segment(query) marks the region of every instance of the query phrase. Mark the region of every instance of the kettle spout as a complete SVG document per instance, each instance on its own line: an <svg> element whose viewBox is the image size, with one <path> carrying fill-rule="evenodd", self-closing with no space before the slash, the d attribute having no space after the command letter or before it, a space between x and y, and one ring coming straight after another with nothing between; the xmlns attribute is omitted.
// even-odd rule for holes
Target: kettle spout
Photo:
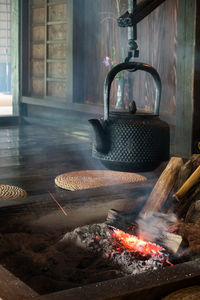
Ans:
<svg viewBox="0 0 200 300"><path fill-rule="evenodd" d="M94 145L97 151L103 153L108 153L109 149L110 149L110 145L109 140L108 133L106 129L106 123L105 121L102 126L102 123L97 119L92 119L88 120L91 125L93 129L94 135Z"/></svg>

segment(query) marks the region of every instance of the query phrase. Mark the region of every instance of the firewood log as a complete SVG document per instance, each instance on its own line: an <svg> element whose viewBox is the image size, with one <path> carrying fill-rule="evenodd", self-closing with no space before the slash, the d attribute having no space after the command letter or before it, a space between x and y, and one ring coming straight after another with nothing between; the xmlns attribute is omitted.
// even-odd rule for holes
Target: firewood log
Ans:
<svg viewBox="0 0 200 300"><path fill-rule="evenodd" d="M178 175L177 180L175 185L175 189L177 192L180 188L190 176L200 164L200 154L193 154L189 160L182 166Z"/></svg>
<svg viewBox="0 0 200 300"><path fill-rule="evenodd" d="M200 181L200 167L199 165L196 169L186 181L175 194L175 198L176 196L177 200L179 200L184 197L189 190Z"/></svg>
<svg viewBox="0 0 200 300"><path fill-rule="evenodd" d="M145 214L151 212L159 212L162 207L167 200L170 193L176 181L178 174L180 170L183 165L183 161L182 158L178 157L172 157L169 162L165 169L162 173L156 184L153 189L148 199L141 212L141 214Z"/></svg>
<svg viewBox="0 0 200 300"><path fill-rule="evenodd" d="M186 239L189 245L188 250L191 254L200 254L200 224L198 224L184 223L182 222L177 225L177 233L182 236L185 241Z"/></svg>
<svg viewBox="0 0 200 300"><path fill-rule="evenodd" d="M185 222L188 223L198 224L199 223L200 225L200 200L198 200L193 203L192 204L188 210L186 215Z"/></svg>
<svg viewBox="0 0 200 300"><path fill-rule="evenodd" d="M191 189L185 196L180 199L179 200L176 211L176 213L179 219L185 219L187 213L189 208L193 202L199 198L200 192L200 184L194 185Z"/></svg>

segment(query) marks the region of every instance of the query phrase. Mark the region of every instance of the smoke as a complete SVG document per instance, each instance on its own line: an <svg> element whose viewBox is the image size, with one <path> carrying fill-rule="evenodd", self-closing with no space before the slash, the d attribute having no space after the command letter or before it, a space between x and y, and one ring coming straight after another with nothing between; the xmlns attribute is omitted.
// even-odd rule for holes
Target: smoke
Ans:
<svg viewBox="0 0 200 300"><path fill-rule="evenodd" d="M177 222L177 218L176 218L175 214L171 213L172 214L166 214L158 212L154 214L150 213L144 216L145 215L140 215L138 219L137 218L138 232L138 236L143 239L148 241L155 242L163 241L165 237L165 233L173 224Z"/></svg>

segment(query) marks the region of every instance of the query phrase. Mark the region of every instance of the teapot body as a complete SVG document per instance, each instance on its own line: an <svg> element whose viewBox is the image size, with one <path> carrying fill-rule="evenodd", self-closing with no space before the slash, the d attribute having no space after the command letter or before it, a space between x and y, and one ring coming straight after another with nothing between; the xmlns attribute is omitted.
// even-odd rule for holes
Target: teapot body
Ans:
<svg viewBox="0 0 200 300"><path fill-rule="evenodd" d="M161 162L169 159L169 127L167 123L159 119L159 112L162 86L160 77L157 71L151 66L143 63L135 62L117 64L107 75L104 85L104 116L103 120L91 119L89 121L92 126L94 134L93 139L93 143L92 156L101 161L104 166L110 169L122 171L149 171L155 169ZM110 91L113 80L118 73L127 69L129 72L144 71L152 75L155 85L155 90L154 113L141 113L143 112L136 113L137 109L135 102L133 100L129 108L129 112L110 112Z"/></svg>
<svg viewBox="0 0 200 300"><path fill-rule="evenodd" d="M121 171L149 171L155 169L161 162L169 159L169 127L167 123L161 120L157 116L146 118L140 118L140 117L132 119L118 118L114 118L110 115L109 121L105 129L107 138L107 142L110 146L108 153L103 153L96 149L95 143L93 143L92 152L93 157L101 161L102 164L109 169Z"/></svg>

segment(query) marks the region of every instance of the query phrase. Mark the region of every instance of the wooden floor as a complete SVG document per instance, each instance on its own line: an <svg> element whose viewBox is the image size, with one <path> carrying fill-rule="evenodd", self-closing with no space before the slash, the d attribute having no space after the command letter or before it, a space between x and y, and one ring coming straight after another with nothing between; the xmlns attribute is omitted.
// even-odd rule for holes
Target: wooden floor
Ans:
<svg viewBox="0 0 200 300"><path fill-rule="evenodd" d="M0 184L7 184L19 186L27 191L29 196L47 193L48 191L57 192L61 189L55 186L54 181L55 177L60 174L65 172L88 169L105 169L97 160L94 160L91 156L91 142L90 133L87 126L81 126L81 128L75 125L71 128L60 128L30 125L19 125L21 126L7 127L0 127ZM159 171L158 172L150 173L146 176L154 177Z"/></svg>
<svg viewBox="0 0 200 300"><path fill-rule="evenodd" d="M117 185L73 192L61 189L55 185L54 180L57 175L67 172L80 170L97 169L105 169L101 163L91 157L91 139L90 132L87 125L82 125L75 124L64 128L59 126L59 128L34 125L22 125L10 127L0 127L0 184L5 184L17 186L26 190L28 194L28 198L5 200L7 201L0 201L0 216L5 219L5 226L7 226L6 218L11 215L15 216L24 216L33 214L33 220L37 219L41 214L47 217L50 212L58 213L59 221L72 229L78 226L104 220L107 216L108 210L112 208L125 211L130 209L139 211L147 198L166 163L164 163L153 172L141 173L149 179L144 182ZM52 193L63 207L70 211L70 217L62 219L60 210L58 206L51 198L48 191Z"/></svg>
<svg viewBox="0 0 200 300"><path fill-rule="evenodd" d="M35 195L45 193L48 191L55 191L56 187L54 183L54 178L61 173L88 168L92 168L94 163L91 158L89 149L90 147L90 140L88 132L84 127L80 128L57 129L54 127L51 128L32 125L20 125L22 126L8 127L4 127L0 128L0 184L9 184L18 186L25 189L29 195Z"/></svg>

